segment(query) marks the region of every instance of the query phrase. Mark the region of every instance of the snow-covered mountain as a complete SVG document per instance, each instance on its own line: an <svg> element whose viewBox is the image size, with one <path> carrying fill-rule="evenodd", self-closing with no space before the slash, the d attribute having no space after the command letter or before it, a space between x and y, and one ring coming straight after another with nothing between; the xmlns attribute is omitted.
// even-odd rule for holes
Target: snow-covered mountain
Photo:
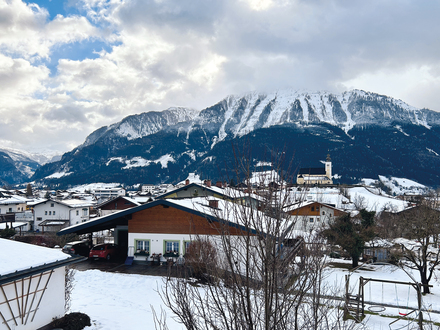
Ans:
<svg viewBox="0 0 440 330"><path fill-rule="evenodd" d="M38 167L47 163L60 160L62 156L56 155L46 155L35 153L30 153L26 151L6 147L2 147L0 150L0 183L7 184L20 183L30 178Z"/></svg>
<svg viewBox="0 0 440 330"><path fill-rule="evenodd" d="M121 137L125 138L129 141L147 136L156 133L169 127L180 123L189 122L195 118L198 115L199 111L181 107L175 107L159 112L155 112L155 111L128 116L121 121L112 125L102 127L88 136L83 144L78 147L79 149L93 144L102 138L111 139L117 137Z"/></svg>
<svg viewBox="0 0 440 330"><path fill-rule="evenodd" d="M234 137L245 135L257 129L292 123L304 125L327 123L342 128L346 133L357 125L375 125L386 126L399 123L421 125L428 128L432 125L440 125L440 114L426 109L418 109L398 100L385 96L358 90L336 94L325 92L299 92L291 90L285 90L268 94L250 93L239 96L229 96L215 106L202 111L192 126L215 126L218 130L218 141L223 140L229 133Z"/></svg>
<svg viewBox="0 0 440 330"><path fill-rule="evenodd" d="M101 128L89 135L83 144L63 156L60 161L42 166L32 179L77 184L95 181L112 181L130 183L153 183L179 180L191 171L217 178L225 174L225 168L234 164L231 144L248 143L255 153L255 161L263 160L274 150L286 149L286 156L294 156L298 166L319 166L319 162L329 152L334 160L334 172L341 176L341 182L354 182L363 177L375 177L379 174L405 177L430 185L440 182L440 113L426 109L418 109L398 100L382 95L356 90L337 94L326 92L298 92L290 89L267 94L253 92L237 96L229 96L212 106L200 111L183 108L174 108L159 112L149 112L124 118L121 122Z"/></svg>
<svg viewBox="0 0 440 330"><path fill-rule="evenodd" d="M336 94L328 92L300 92L292 90L283 90L268 94L254 92L233 96L228 96L217 104L202 111L184 108L172 108L159 112L150 112L126 117L120 122L99 129L88 136L85 143L78 148L91 145L101 138L125 137L129 141L147 136L180 124L180 133L186 133L189 138L192 131L201 128L214 134L211 146L229 137L240 137L257 129L288 124L309 125L326 123L340 128L347 132L356 126L369 125L387 126L392 125L399 127L398 123L420 125L429 128L433 125L440 125L440 113L425 109L418 109L398 100L383 95L357 90Z"/></svg>

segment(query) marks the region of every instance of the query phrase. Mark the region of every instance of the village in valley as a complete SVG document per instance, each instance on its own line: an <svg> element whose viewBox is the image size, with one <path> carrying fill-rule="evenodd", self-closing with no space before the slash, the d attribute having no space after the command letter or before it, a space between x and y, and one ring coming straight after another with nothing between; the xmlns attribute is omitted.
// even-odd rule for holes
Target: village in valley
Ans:
<svg viewBox="0 0 440 330"><path fill-rule="evenodd" d="M265 322L283 321L299 324L301 329L409 328L431 329L440 326L439 240L440 228L437 192L408 179L391 178L365 179L357 185L333 184L332 160L328 155L320 167L299 169L292 178L271 163L262 164L244 177L214 182L191 172L184 181L175 184L150 185L143 183L129 189L118 184L100 183L79 186L64 190L48 190L28 185L22 189L0 189L0 216L1 250L12 251L0 267L0 282L3 293L0 303L2 329L53 329L48 324L68 313L87 320L86 329L140 329L139 319L133 316L116 326L110 310L124 308L114 301L130 299L128 314L148 318L149 325L162 329L193 328L199 322L215 323L222 328L236 317L255 318L254 322L261 322L261 314L268 318ZM148 306L137 307L133 305L142 289L149 298ZM151 284L140 287L129 283L143 280ZM278 296L278 304L267 303L267 297ZM105 301L113 295L117 298Z"/></svg>

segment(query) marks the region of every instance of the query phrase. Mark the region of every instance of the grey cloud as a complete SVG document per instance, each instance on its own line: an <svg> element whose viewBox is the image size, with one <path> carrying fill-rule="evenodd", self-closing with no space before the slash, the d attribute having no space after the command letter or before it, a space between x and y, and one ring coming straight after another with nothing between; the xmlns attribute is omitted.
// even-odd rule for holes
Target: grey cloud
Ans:
<svg viewBox="0 0 440 330"><path fill-rule="evenodd" d="M82 109L71 105L66 105L57 109L52 109L43 115L43 118L50 121L55 121L73 123L79 122L80 123L87 123L87 119L84 114Z"/></svg>
<svg viewBox="0 0 440 330"><path fill-rule="evenodd" d="M192 30L202 34L213 33L213 24L217 18L224 15L224 1L212 0L183 0L161 1L152 1L135 0L126 3L118 12L118 18L122 20L125 25L135 29L140 26L153 26L156 28L162 28L167 25L174 29L185 30Z"/></svg>

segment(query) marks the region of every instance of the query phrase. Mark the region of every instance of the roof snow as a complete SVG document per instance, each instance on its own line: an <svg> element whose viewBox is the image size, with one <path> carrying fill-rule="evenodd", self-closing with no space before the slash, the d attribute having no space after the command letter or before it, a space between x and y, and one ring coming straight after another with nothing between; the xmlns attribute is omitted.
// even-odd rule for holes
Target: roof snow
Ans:
<svg viewBox="0 0 440 330"><path fill-rule="evenodd" d="M0 265L0 275L4 275L23 270L33 267L37 267L46 264L70 258L71 256L62 252L62 251L50 248L24 243L2 238L0 241L0 251L7 251L7 253L2 253L2 259Z"/></svg>

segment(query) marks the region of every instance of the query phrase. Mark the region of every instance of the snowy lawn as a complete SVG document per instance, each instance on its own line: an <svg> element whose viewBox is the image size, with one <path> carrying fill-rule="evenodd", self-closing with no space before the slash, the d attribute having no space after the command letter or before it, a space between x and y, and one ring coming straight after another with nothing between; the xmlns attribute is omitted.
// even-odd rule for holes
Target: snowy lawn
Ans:
<svg viewBox="0 0 440 330"><path fill-rule="evenodd" d="M159 316L161 314L162 302L157 290L163 284L162 277L130 274L124 274L104 272L97 270L88 270L86 271L75 271L75 284L71 298L71 312L82 312L88 315L91 319L92 326L85 329L123 330L154 329L154 322L152 309L152 305ZM167 310L167 323L170 329L184 329L184 327L173 320L171 311Z"/></svg>
<svg viewBox="0 0 440 330"><path fill-rule="evenodd" d="M164 308L166 310L169 329L184 329L183 325L174 320L171 311L164 307L157 291L163 284L163 278L152 276L101 272L97 270L75 271L75 285L71 298L71 311L87 313L92 321L92 326L85 329L91 330L104 329L154 329L152 306L159 315ZM379 314L383 316L368 314L363 323L358 325L358 329L387 329L412 328L418 324L402 320L390 326L388 325L401 313L407 313L406 307L417 308L417 298L415 290L411 286L386 283L369 282L365 287L365 300L395 305L399 308L387 308ZM412 282L411 278L403 271L393 266L368 265L368 270L363 269L350 274L350 287L353 293L357 293L359 277L399 281L404 282ZM440 311L440 285L438 277L430 281L433 286L431 294L423 296L423 308L432 312L424 312L424 319L440 322L440 315L432 311ZM329 268L326 278L326 282L333 287L339 288L339 296L343 297L345 285L345 275L349 273L347 269L337 268ZM419 281L417 272L412 272L412 276ZM350 263L339 259L334 262ZM439 271L435 274L439 276Z"/></svg>

